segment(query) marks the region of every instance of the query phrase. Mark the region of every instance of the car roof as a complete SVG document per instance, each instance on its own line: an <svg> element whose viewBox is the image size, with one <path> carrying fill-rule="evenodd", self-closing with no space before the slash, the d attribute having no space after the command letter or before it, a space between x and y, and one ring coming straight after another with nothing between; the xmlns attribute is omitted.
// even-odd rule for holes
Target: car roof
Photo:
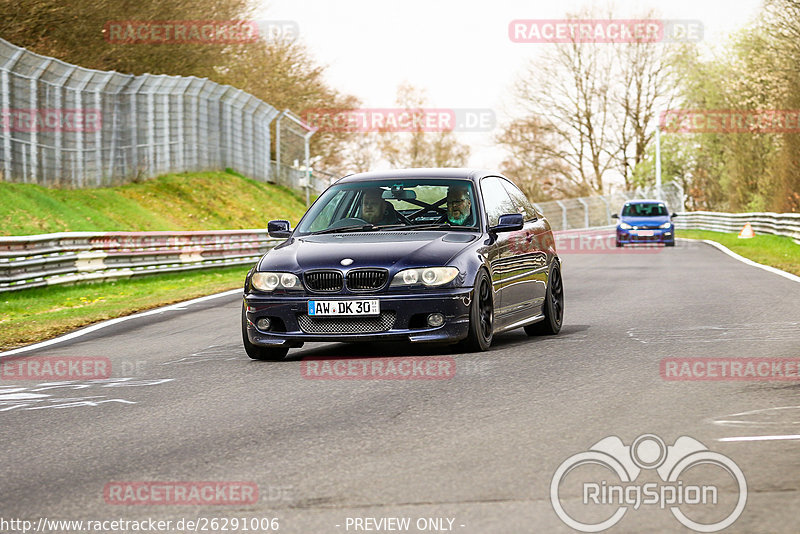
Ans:
<svg viewBox="0 0 800 534"><path fill-rule="evenodd" d="M666 204L666 202L662 200L648 199L634 199L636 200L632 200L625 202L626 206L628 204Z"/></svg>
<svg viewBox="0 0 800 534"><path fill-rule="evenodd" d="M411 168L407 169L395 169L380 171L371 171L348 175L336 181L336 183L343 183L402 178L426 178L449 179L466 179L475 181L485 176L502 176L502 174L484 169L466 168Z"/></svg>

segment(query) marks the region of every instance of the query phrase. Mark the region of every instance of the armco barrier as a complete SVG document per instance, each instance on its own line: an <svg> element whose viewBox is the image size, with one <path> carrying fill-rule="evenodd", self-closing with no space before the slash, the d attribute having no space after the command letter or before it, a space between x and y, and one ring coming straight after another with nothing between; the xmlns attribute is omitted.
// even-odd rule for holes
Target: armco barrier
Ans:
<svg viewBox="0 0 800 534"><path fill-rule="evenodd" d="M151 274L255 263L261 255L281 241L269 237L265 230L245 230L200 231L186 232L148 232L62 233L27 236L0 237L0 292L27 288L92 280L107 280ZM703 229L737 233L748 221L756 232L790 237L800 245L800 214L752 213L734 213L702 212L681 212L674 220L677 229ZM614 226L594 226L595 229L610 229Z"/></svg>
<svg viewBox="0 0 800 534"><path fill-rule="evenodd" d="M739 232L745 224L749 222L756 234L762 233L791 237L795 243L800 244L800 213L771 213L767 212L759 213L729 213L698 211L680 213L674 220L677 229L694 229L727 232Z"/></svg>
<svg viewBox="0 0 800 534"><path fill-rule="evenodd" d="M83 232L47 234L35 236L0 237L0 292L27 288L92 280L108 280L142 275L255 263L261 255L280 241L270 238L265 230L226 230L220 231L166 232L116 232L94 233Z"/></svg>

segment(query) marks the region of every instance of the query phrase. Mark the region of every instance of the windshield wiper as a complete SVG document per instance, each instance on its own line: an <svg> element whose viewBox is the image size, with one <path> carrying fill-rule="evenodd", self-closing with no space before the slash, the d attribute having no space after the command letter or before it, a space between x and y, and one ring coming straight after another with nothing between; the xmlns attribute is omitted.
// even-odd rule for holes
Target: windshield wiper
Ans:
<svg viewBox="0 0 800 534"><path fill-rule="evenodd" d="M442 229L462 228L460 227L455 227L449 223L430 223L432 224L414 225L408 228L416 230Z"/></svg>
<svg viewBox="0 0 800 534"><path fill-rule="evenodd" d="M330 228L313 232L309 235L318 235L332 233L337 233L351 231L361 231L370 230L375 227L371 224L365 225L354 225L334 228Z"/></svg>

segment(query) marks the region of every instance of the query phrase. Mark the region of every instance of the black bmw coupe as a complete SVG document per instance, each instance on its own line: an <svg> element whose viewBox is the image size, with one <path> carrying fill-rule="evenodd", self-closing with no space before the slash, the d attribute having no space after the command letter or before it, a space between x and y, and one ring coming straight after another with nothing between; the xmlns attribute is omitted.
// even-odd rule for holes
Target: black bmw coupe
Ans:
<svg viewBox="0 0 800 534"><path fill-rule="evenodd" d="M302 346L305 341L406 341L414 343L459 343L468 351L488 350L495 334L521 327L530 335L559 333L563 319L564 299L560 262L549 223L510 180L495 172L467 169L408 169L355 174L339 179L316 200L293 231L288 221L269 221L269 236L286 240L267 252L246 276L242 314L243 345L250 358L261 360L279 360L285 358L290 348Z"/></svg>

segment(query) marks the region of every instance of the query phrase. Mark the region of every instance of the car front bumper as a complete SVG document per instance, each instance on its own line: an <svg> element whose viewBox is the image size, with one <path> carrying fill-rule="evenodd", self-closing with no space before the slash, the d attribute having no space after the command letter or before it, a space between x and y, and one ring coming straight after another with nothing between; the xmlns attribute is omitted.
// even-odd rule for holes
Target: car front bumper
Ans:
<svg viewBox="0 0 800 534"><path fill-rule="evenodd" d="M247 335L251 344L266 347L289 347L298 346L305 342L354 342L377 341L406 341L415 343L438 342L458 342L468 335L470 305L473 291L470 287L445 290L425 289L424 293L343 295L274 296L252 293L244 295ZM308 317L307 312L309 300L364 300L379 299L381 318L367 316L349 317ZM427 314L440 313L446 318L441 326L431 327L426 324ZM270 330L264 332L256 327L256 322L263 317L269 318L271 323Z"/></svg>
<svg viewBox="0 0 800 534"><path fill-rule="evenodd" d="M662 229L632 230L624 230L617 227L616 234L617 242L623 244L646 243L661 243L674 242L675 237L674 228ZM652 233L652 235L642 235L642 233Z"/></svg>

